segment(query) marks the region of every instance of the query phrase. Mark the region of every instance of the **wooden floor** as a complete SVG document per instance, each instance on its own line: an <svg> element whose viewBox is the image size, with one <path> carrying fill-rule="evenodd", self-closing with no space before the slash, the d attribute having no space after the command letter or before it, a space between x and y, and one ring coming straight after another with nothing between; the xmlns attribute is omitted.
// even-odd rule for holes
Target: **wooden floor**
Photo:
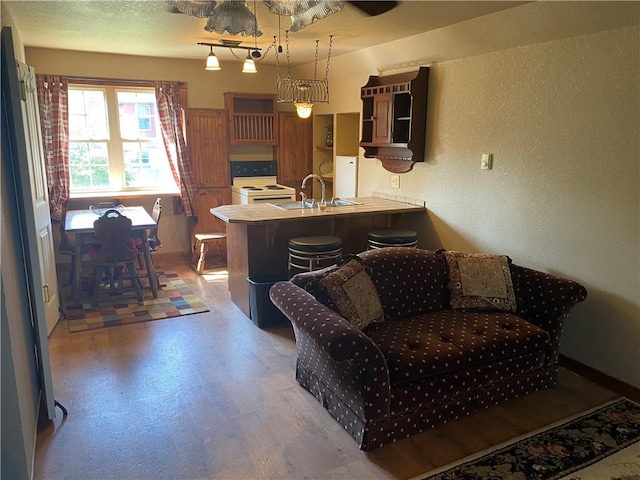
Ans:
<svg viewBox="0 0 640 480"><path fill-rule="evenodd" d="M62 320L49 338L55 397L70 413L45 427L38 433L34 479L204 479L208 478L271 479L329 478L336 479L407 479L613 399L618 396L566 370L561 370L560 385L554 390L537 393L368 453L359 451L354 441L294 379L295 340L290 327L260 330L229 301L224 268L207 271L202 277L195 274L183 257L175 255L155 255L158 268L175 270L210 307L210 312L183 317L70 334Z"/></svg>

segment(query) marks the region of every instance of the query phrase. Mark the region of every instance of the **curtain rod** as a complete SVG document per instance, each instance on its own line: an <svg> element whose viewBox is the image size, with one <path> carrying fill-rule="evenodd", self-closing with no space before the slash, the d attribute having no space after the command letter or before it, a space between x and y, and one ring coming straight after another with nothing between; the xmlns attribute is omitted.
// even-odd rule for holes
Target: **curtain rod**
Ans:
<svg viewBox="0 0 640 480"><path fill-rule="evenodd" d="M155 81L149 80L131 80L115 78L101 78L87 77L65 76L68 81L74 83L104 84L117 85L135 85L151 87L155 86ZM185 82L178 82L181 86Z"/></svg>

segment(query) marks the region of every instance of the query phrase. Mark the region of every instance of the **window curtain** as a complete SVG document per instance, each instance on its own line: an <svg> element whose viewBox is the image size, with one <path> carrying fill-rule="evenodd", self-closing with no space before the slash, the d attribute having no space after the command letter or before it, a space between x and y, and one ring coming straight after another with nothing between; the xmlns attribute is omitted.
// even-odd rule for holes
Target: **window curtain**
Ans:
<svg viewBox="0 0 640 480"><path fill-rule="evenodd" d="M36 74L36 80L44 157L47 175L48 191L50 206L50 212L52 220L63 221L69 196L70 185L69 168L68 102L68 83L66 78L58 76Z"/></svg>
<svg viewBox="0 0 640 480"><path fill-rule="evenodd" d="M187 216L195 216L193 204L195 200L195 194L196 190L192 172L191 163L183 133L183 120L180 93L180 82L157 81L155 85L155 92L162 134L166 152L169 159L172 172L177 185L179 186L183 213Z"/></svg>

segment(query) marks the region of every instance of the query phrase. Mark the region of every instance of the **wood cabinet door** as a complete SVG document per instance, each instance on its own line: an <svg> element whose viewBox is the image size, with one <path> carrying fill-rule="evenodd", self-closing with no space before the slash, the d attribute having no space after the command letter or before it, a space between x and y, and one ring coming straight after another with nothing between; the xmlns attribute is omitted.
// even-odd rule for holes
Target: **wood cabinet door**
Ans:
<svg viewBox="0 0 640 480"><path fill-rule="evenodd" d="M391 135L392 103L393 98L392 94L381 94L374 97L374 123L373 128L372 143L377 144L391 144Z"/></svg>
<svg viewBox="0 0 640 480"><path fill-rule="evenodd" d="M278 182L299 189L302 179L307 175L312 172L313 167L312 148L312 140L313 132L311 119L302 119L292 112L280 112L279 117L278 169Z"/></svg>
<svg viewBox="0 0 640 480"><path fill-rule="evenodd" d="M204 188L198 189L196 196L196 211L197 221L194 226L194 233L201 233L224 232L226 231L225 223L210 213L210 209L218 206L231 204L231 193L230 186L226 188Z"/></svg>
<svg viewBox="0 0 640 480"><path fill-rule="evenodd" d="M186 109L187 141L191 157L194 179L198 187L226 187L230 185L229 159L228 148L228 122L226 109Z"/></svg>

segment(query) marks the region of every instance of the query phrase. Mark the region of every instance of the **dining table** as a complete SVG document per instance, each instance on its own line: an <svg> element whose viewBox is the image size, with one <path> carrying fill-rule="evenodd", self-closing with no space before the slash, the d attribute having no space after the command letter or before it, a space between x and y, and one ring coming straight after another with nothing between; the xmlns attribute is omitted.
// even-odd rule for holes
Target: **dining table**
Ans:
<svg viewBox="0 0 640 480"><path fill-rule="evenodd" d="M65 222L65 233L74 235L75 239L73 247L76 267L73 273L72 286L72 298L76 306L80 303L81 283L81 265L84 252L83 246L95 240L94 222L108 209L89 208L85 209L67 211ZM147 267L147 277L153 298L157 298L159 285L155 269L151 257L150 247L147 238L147 230L156 227L156 222L143 206L130 206L124 207L120 206L117 210L132 221L131 234L132 238L140 238L141 246Z"/></svg>

